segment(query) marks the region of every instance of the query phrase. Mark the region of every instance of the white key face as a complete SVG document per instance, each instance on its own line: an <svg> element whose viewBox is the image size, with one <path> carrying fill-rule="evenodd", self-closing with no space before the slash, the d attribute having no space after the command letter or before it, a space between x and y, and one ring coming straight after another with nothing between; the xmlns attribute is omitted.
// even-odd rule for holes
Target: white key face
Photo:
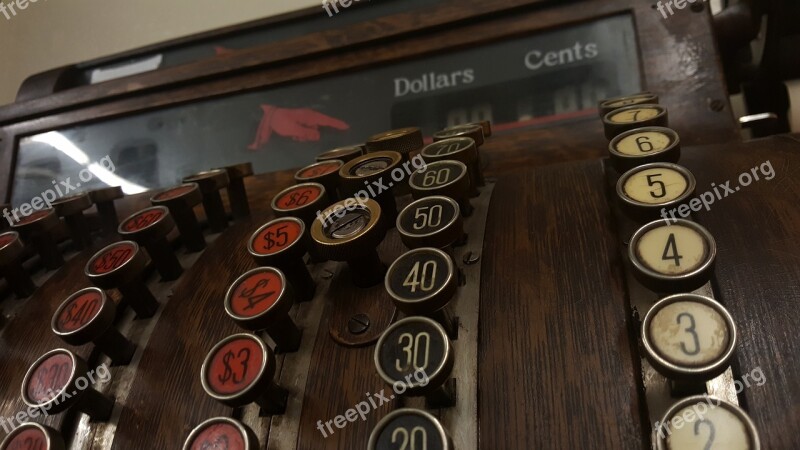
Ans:
<svg viewBox="0 0 800 450"><path fill-rule="evenodd" d="M709 404L704 401L680 410L670 421L669 428L672 434L667 437L667 448L671 450L747 450L751 449L749 434L745 425L738 416L722 406L713 406L717 403L712 399ZM684 420L678 421L674 420L679 417Z"/></svg>
<svg viewBox="0 0 800 450"><path fill-rule="evenodd" d="M662 112L658 109L649 107L644 108L636 108L623 111L612 114L609 119L612 123L625 124L640 122L648 120L657 116Z"/></svg>
<svg viewBox="0 0 800 450"><path fill-rule="evenodd" d="M650 269L662 275L674 276L686 274L696 269L704 263L708 257L708 243L701 234L691 228L676 224L670 225L664 225L647 231L639 240L637 244L636 253L641 263Z"/></svg>
<svg viewBox="0 0 800 450"><path fill-rule="evenodd" d="M641 203L652 204L654 205L667 203L679 198L686 193L689 186L687 179L679 172L672 169L659 167L642 170L631 175L624 184L623 188L626 195L630 198Z"/></svg>
<svg viewBox="0 0 800 450"><path fill-rule="evenodd" d="M632 156L645 156L659 153L669 147L672 143L672 138L664 133L656 131L645 131L627 136L619 141L616 145L616 149L619 153Z"/></svg>
<svg viewBox="0 0 800 450"><path fill-rule="evenodd" d="M667 305L657 312L650 323L648 332L650 341L659 355L673 364L684 367L693 367L709 365L714 363L724 356L729 346L730 334L724 317L715 309L705 304L692 301L680 301Z"/></svg>

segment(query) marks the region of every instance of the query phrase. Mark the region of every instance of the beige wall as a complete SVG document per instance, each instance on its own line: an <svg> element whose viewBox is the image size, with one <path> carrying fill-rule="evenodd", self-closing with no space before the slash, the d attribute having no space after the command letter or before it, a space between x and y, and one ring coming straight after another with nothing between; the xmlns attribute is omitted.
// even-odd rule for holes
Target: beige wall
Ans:
<svg viewBox="0 0 800 450"><path fill-rule="evenodd" d="M0 105L13 102L19 85L27 76L53 68L112 54L149 44L248 21L319 4L319 0L48 0L37 0L9 20L0 12ZM13 1L30 2L35 0L0 0L5 6Z"/></svg>

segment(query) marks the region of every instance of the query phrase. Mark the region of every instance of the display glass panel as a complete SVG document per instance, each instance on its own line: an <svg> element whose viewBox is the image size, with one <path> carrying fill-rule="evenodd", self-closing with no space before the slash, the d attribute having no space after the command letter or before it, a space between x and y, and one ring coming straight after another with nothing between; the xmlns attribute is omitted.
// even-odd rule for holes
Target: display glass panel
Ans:
<svg viewBox="0 0 800 450"><path fill-rule="evenodd" d="M127 194L177 184L183 176L206 169L251 160L257 173L300 167L313 162L315 155L332 148L361 142L370 135L397 127L420 126L427 137L443 127L486 119L492 121L498 134L519 129L548 126L596 114L597 100L641 90L640 65L632 16L622 15L524 37L350 73L342 73L313 80L196 102L121 118L29 136L20 140L12 196L14 204L25 202L69 178L75 192L110 185L121 185Z"/></svg>

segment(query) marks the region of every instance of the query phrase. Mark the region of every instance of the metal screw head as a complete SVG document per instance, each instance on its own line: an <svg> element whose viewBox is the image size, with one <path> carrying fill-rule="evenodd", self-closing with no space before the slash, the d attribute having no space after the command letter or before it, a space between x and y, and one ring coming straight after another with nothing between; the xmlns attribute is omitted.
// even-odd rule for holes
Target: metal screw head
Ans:
<svg viewBox="0 0 800 450"><path fill-rule="evenodd" d="M477 263L480 259L480 254L476 253L472 251L468 251L463 257L462 261L466 264L468 265L472 265Z"/></svg>
<svg viewBox="0 0 800 450"><path fill-rule="evenodd" d="M352 334L357 335L362 334L368 330L370 325L370 320L368 316L364 314L355 314L348 322L348 331Z"/></svg>

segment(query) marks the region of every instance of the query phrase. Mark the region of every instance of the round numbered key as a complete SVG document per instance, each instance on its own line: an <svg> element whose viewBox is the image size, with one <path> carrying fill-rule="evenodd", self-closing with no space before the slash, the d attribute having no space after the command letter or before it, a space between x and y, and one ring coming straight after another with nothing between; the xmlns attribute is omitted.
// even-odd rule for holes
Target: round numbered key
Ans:
<svg viewBox="0 0 800 450"><path fill-rule="evenodd" d="M188 183L165 190L153 196L150 200L153 205L160 206L166 206L169 210L180 233L182 242L190 252L196 252L205 248L206 244L203 233L193 209L197 205L201 203L203 198L198 185L195 183Z"/></svg>
<svg viewBox="0 0 800 450"><path fill-rule="evenodd" d="M299 219L292 217L283 217L271 221L259 228L251 237L248 243L248 251L258 265L263 266L273 266L281 269L293 287L298 297L298 301L308 301L312 299L315 291L315 284L304 262L303 258L307 251L307 237L305 224Z"/></svg>
<svg viewBox="0 0 800 450"><path fill-rule="evenodd" d="M696 181L691 172L684 168L675 164L667 163L652 163L640 166L625 172L618 180L616 189L622 208L631 218L638 220L653 219L661 215L662 211L676 210L679 205L688 201L695 193Z"/></svg>
<svg viewBox="0 0 800 450"><path fill-rule="evenodd" d="M467 166L459 161L449 160L442 160L429 163L424 169L412 173L409 182L413 198L418 199L434 195L446 196L455 199L459 204L461 213L465 216L469 216L473 210L469 199L470 193L470 181Z"/></svg>
<svg viewBox="0 0 800 450"><path fill-rule="evenodd" d="M104 289L117 289L122 293L124 301L128 302L140 318L148 318L153 316L158 308L158 302L143 282L142 275L149 260L134 241L121 241L109 245L96 253L87 263L84 271L87 277L97 286Z"/></svg>
<svg viewBox="0 0 800 450"><path fill-rule="evenodd" d="M64 441L60 433L56 430L47 426L32 422L22 424L18 427L12 430L4 440L0 444L0 450L65 450L66 448Z"/></svg>
<svg viewBox="0 0 800 450"><path fill-rule="evenodd" d="M58 414L74 406L80 412L87 414L94 421L102 421L109 418L115 402L89 386L88 367L85 361L67 349L55 349L40 357L37 361L32 364L25 376L22 385L22 400L29 408L43 409L50 414Z"/></svg>
<svg viewBox="0 0 800 450"><path fill-rule="evenodd" d="M287 396L287 392L275 384L273 380L277 368L273 351L257 336L245 332L227 337L214 346L206 357L201 369L201 382L207 394L218 401L232 407L240 407L256 402L266 414L281 414L285 409Z"/></svg>
<svg viewBox="0 0 800 450"><path fill-rule="evenodd" d="M340 160L346 163L364 154L364 148L360 146L347 146L333 149L320 154L315 158L317 162L321 162L331 160Z"/></svg>
<svg viewBox="0 0 800 450"><path fill-rule="evenodd" d="M196 183L199 187L203 197L203 204L207 220L210 228L212 232L222 232L228 225L228 220L220 194L220 190L228 187L230 183L230 179L226 170L222 169L201 172L187 177L182 180L183 183Z"/></svg>
<svg viewBox="0 0 800 450"><path fill-rule="evenodd" d="M610 112L623 107L641 104L659 104L659 97L655 94L648 92L639 93L622 96L601 100L598 104L598 111L601 118Z"/></svg>
<svg viewBox="0 0 800 450"><path fill-rule="evenodd" d="M386 234L386 228L381 219L381 205L370 199L360 203L351 198L336 203L327 208L318 219L313 221L311 235L317 253L322 259L337 261L346 261L350 268L352 278L357 287L368 287L380 283L385 273L385 268L378 255L376 248L383 240Z"/></svg>
<svg viewBox="0 0 800 450"><path fill-rule="evenodd" d="M449 380L454 363L454 358L452 346L444 328L434 320L424 317L415 316L400 320L386 329L377 342L374 358L378 373L385 382L394 386L396 392L405 391L408 395L415 396L424 395L431 406L452 406L455 401L454 388Z"/></svg>
<svg viewBox="0 0 800 450"><path fill-rule="evenodd" d="M175 228L175 224L167 206L154 206L140 211L123 220L119 227L118 232L123 238L133 240L145 247L163 280L168 281L177 279L182 274L183 269L167 239L167 235Z"/></svg>
<svg viewBox="0 0 800 450"><path fill-rule="evenodd" d="M250 211L246 189L244 183L244 178L251 177L254 173L252 163L248 162L226 166L218 169L227 171L229 182L227 188L228 196L231 208L231 212L234 219L242 219L250 216Z"/></svg>
<svg viewBox="0 0 800 450"><path fill-rule="evenodd" d="M760 450L761 446L758 432L752 420L741 408L723 400L706 395L697 395L682 399L669 408L661 420L656 425L653 431L653 439L658 450L717 450Z"/></svg>
<svg viewBox="0 0 800 450"><path fill-rule="evenodd" d="M301 333L289 315L290 310L294 303L292 291L281 271L271 267L262 267L248 271L232 283L227 292L224 305L227 314L241 327L250 331L266 331L275 343L277 352L294 352L300 347Z"/></svg>
<svg viewBox="0 0 800 450"><path fill-rule="evenodd" d="M193 429L183 446L183 450L258 450L260 447L257 437L251 428L237 420L226 417L216 417L205 421Z"/></svg>
<svg viewBox="0 0 800 450"><path fill-rule="evenodd" d="M432 318L445 328L451 337L455 334L455 325L451 317L445 313L445 308L456 292L458 285L458 279L455 266L449 255L437 249L431 248L419 248L402 254L390 267L385 278L385 287L396 307L408 316L420 315Z"/></svg>
<svg viewBox="0 0 800 450"><path fill-rule="evenodd" d="M88 193L81 193L60 198L52 203L53 208L60 217L63 217L68 228L75 247L79 249L83 249L91 245L90 227L89 227L83 212L88 209L93 205L92 201Z"/></svg>
<svg viewBox="0 0 800 450"><path fill-rule="evenodd" d="M18 231L23 238L28 242L32 244L41 258L46 268L52 270L58 269L64 262L62 255L53 236L53 231L60 223L59 217L55 213L54 209L42 209L22 217L11 226L13 230Z"/></svg>
<svg viewBox="0 0 800 450"><path fill-rule="evenodd" d="M603 116L603 120L606 138L610 140L624 132L637 128L652 126L664 127L668 127L668 113L665 107L655 104L640 104L620 108L612 111Z"/></svg>
<svg viewBox="0 0 800 450"><path fill-rule="evenodd" d="M413 449L440 450L453 450L452 440L438 419L426 411L408 408L403 408L390 413L377 424L370 436L368 444L368 450L396 450L398 443L403 443Z"/></svg>
<svg viewBox="0 0 800 450"><path fill-rule="evenodd" d="M470 196L474 197L479 195L478 186L481 185L482 173L478 163L478 154L477 147L474 140L469 137L458 137L441 140L424 147L420 154L426 162L432 162L444 160L455 160L464 163L468 168L470 179Z"/></svg>
<svg viewBox="0 0 800 450"><path fill-rule="evenodd" d="M672 129L661 127L644 127L634 129L623 133L613 138L609 144L609 152L613 165L620 173L648 163L664 162L675 163L680 159L680 140L678 134Z"/></svg>
<svg viewBox="0 0 800 450"><path fill-rule="evenodd" d="M308 182L318 183L324 186L329 200L333 202L338 200L339 171L344 164L342 160L326 160L305 167L296 172L294 178L299 183L310 183Z"/></svg>
<svg viewBox="0 0 800 450"><path fill-rule="evenodd" d="M325 187L321 184L317 183L302 183L285 189L275 196L272 202L272 208L276 215L280 217L292 216L300 218L305 224L307 228L314 219L319 211L330 203L329 202Z"/></svg>
<svg viewBox="0 0 800 450"><path fill-rule="evenodd" d="M475 143L477 154L477 160L475 164L478 169L474 171L475 179L475 186L480 187L485 186L485 182L482 171L482 160L480 151L480 147L485 143L485 138L489 136L484 133L484 126L477 124L468 124L448 128L438 132L433 135L434 142L440 141L453 138L463 138L461 137L471 138Z"/></svg>
<svg viewBox="0 0 800 450"><path fill-rule="evenodd" d="M629 244L628 255L633 265L635 277L645 286L657 292L677 292L694 290L706 283L710 278L716 254L716 245L714 239L706 229L694 222L682 219L674 221L659 220L648 223L635 232Z"/></svg>
<svg viewBox="0 0 800 450"><path fill-rule="evenodd" d="M33 294L36 289L36 286L29 274L26 272L22 264L22 258L24 251L24 247L18 233L13 231L11 231L0 234L0 270L9 285L19 298L25 298Z"/></svg>
<svg viewBox="0 0 800 450"><path fill-rule="evenodd" d="M90 287L81 290L71 295L58 307L51 321L51 330L67 344L78 346L93 342L100 351L111 358L113 365L120 365L129 364L137 347L121 334L113 325L117 310L115 303L106 296L105 292L97 288Z"/></svg>
<svg viewBox="0 0 800 450"><path fill-rule="evenodd" d="M403 165L407 168L410 160L410 154L423 148L424 142L422 132L419 128L413 127L409 127L380 133L369 138L365 144L368 153L372 153L384 151L391 151L399 153L401 156ZM408 193L408 186L407 179L396 180L396 186L393 191L398 195L404 195Z"/></svg>
<svg viewBox="0 0 800 450"><path fill-rule="evenodd" d="M89 195L92 201L96 206L97 211L102 223L103 228L106 232L115 233L118 226L118 217L114 201L124 197L124 193L119 185L89 191Z"/></svg>
<svg viewBox="0 0 800 450"><path fill-rule="evenodd" d="M480 148L485 142L485 137L483 127L477 124L468 124L464 125L453 126L437 132L433 134L433 138L434 142L454 138L467 137L472 139L475 143L476 147Z"/></svg>
<svg viewBox="0 0 800 450"><path fill-rule="evenodd" d="M396 227L400 234L401 239L408 248L433 247L441 249L447 249L464 240L465 235L464 228L464 221L460 213L460 208L457 202L446 196L432 196L419 199L406 206L398 216Z"/></svg>
<svg viewBox="0 0 800 450"><path fill-rule="evenodd" d="M660 300L649 310L644 319L642 329L642 338L646 355L655 369L670 379L697 381L708 381L725 371L736 344L736 330L732 317L722 305L710 298L693 294L676 294Z"/></svg>

